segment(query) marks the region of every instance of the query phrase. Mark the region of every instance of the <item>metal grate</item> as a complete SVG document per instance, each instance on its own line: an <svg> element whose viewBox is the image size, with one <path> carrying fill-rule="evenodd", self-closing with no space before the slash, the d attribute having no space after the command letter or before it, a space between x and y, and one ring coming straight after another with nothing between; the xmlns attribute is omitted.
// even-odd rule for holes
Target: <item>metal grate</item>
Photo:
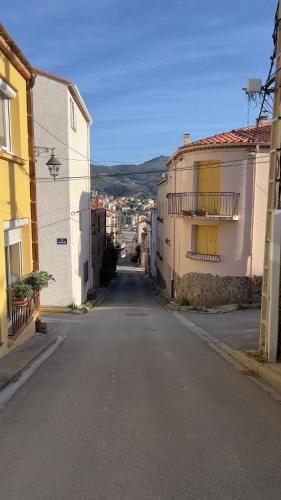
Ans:
<svg viewBox="0 0 281 500"><path fill-rule="evenodd" d="M216 255L199 253L190 251L189 250L186 254L186 257L191 259L198 260L208 261L215 262L221 262L222 258L220 255Z"/></svg>

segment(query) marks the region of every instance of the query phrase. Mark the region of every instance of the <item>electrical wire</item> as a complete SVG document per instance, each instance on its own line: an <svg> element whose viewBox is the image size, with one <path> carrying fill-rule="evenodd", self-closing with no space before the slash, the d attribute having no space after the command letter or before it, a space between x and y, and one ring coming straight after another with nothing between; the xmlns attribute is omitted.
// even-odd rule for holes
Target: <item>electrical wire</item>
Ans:
<svg viewBox="0 0 281 500"><path fill-rule="evenodd" d="M267 83L272 77L272 72L274 64L276 58L277 44L277 31L279 20L278 21L279 2L278 2L275 15L275 21L274 28L272 36L274 45L273 52L271 57L271 61L269 70L268 75L266 81ZM262 102L261 103L259 115L257 121L256 129L254 137L254 142L256 137L259 127L260 123L260 119L262 115L264 108L264 104L266 100L266 94L267 96L266 89L263 94Z"/></svg>
<svg viewBox="0 0 281 500"><path fill-rule="evenodd" d="M36 179L37 183L59 182L73 180L89 179L93 179L97 180L109 177L109 178L116 177L123 177L139 175L162 174L167 174L170 172L193 171L197 171L200 167L200 165L192 165L194 166L174 168L170 170L157 170L141 172L119 172L111 174L97 175L73 176L57 177L55 182L53 179L45 178L41 177ZM235 167L237 168L241 166L245 168L245 163L242 162L244 161L240 159L238 160L234 160L229 164L223 164L227 162L221 162L219 166L223 168L230 168ZM204 165L203 169L217 168L217 164L212 165ZM269 158L264 161L259 161L258 164L269 164Z"/></svg>

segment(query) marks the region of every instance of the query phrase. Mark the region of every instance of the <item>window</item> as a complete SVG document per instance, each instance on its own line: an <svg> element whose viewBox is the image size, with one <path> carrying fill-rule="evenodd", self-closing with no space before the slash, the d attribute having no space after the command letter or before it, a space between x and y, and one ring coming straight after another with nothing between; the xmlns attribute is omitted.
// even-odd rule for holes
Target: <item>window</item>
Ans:
<svg viewBox="0 0 281 500"><path fill-rule="evenodd" d="M79 213L79 228L81 232L83 229L83 216L81 210Z"/></svg>
<svg viewBox="0 0 281 500"><path fill-rule="evenodd" d="M9 100L15 98L16 94L15 90L10 87L1 77L0 80L0 149L7 151L11 151L11 144L10 121L10 105Z"/></svg>
<svg viewBox="0 0 281 500"><path fill-rule="evenodd" d="M10 110L9 101L4 95L0 93L0 149L7 151L11 151L10 129Z"/></svg>
<svg viewBox="0 0 281 500"><path fill-rule="evenodd" d="M75 104L73 100L71 98L70 100L70 125L73 131L74 129L75 133L77 129L77 117Z"/></svg>

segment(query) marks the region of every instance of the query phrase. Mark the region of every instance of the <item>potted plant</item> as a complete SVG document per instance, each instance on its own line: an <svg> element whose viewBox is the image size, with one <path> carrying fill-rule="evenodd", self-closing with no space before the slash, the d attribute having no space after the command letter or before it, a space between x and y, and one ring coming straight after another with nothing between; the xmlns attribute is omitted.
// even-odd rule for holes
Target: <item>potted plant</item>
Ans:
<svg viewBox="0 0 281 500"><path fill-rule="evenodd" d="M26 306L28 302L28 299L32 297L34 292L32 288L29 284L28 285L24 279L19 279L16 283L14 290L14 304L18 306Z"/></svg>
<svg viewBox="0 0 281 500"><path fill-rule="evenodd" d="M206 210L199 208L200 209L196 209L195 214L197 216L201 216L201 217L206 215Z"/></svg>
<svg viewBox="0 0 281 500"><path fill-rule="evenodd" d="M189 216L189 217L193 216L193 211L191 210L183 210L183 215L185 216Z"/></svg>
<svg viewBox="0 0 281 500"><path fill-rule="evenodd" d="M35 294L39 293L40 290L47 287L51 281L55 281L54 277L46 271L35 271L25 278L25 282L31 287L34 293Z"/></svg>

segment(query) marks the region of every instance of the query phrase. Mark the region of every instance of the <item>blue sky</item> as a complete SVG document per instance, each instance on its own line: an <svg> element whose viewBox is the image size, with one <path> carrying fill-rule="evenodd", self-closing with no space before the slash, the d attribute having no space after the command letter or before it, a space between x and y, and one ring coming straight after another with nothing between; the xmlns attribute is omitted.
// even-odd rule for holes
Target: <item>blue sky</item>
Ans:
<svg viewBox="0 0 281 500"><path fill-rule="evenodd" d="M140 162L163 154L170 155L182 142L183 131L190 132L193 140L222 131L248 124L247 102L241 89L249 77L265 78L269 65L269 58L272 52L272 29L277 0L237 0L233 3L222 0L82 0L48 0L14 0L10 5L7 1L1 10L1 21L32 64L72 80L79 88L94 119L91 136L91 158L97 161ZM254 108L250 113L250 122L254 122L259 110Z"/></svg>

